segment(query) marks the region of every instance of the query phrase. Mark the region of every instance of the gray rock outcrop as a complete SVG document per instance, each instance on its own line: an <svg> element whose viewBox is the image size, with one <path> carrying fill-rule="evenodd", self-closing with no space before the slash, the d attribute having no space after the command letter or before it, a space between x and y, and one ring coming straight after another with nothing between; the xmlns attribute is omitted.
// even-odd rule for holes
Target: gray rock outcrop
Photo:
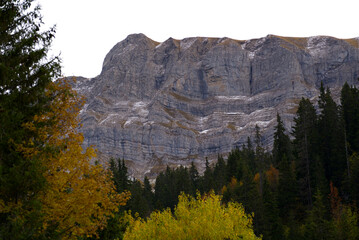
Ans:
<svg viewBox="0 0 359 240"><path fill-rule="evenodd" d="M95 78L89 79L79 77L74 88L86 97L87 101L80 113L83 125L81 129L85 138L84 146L95 145L98 149L100 158L105 160L111 157L124 158L133 176L140 178L146 175L153 179L158 172L168 166L189 165L193 160L200 169L204 167L204 159L215 160L218 154L226 154L233 148L246 142L247 136L253 136L256 123L261 127L264 145L270 150L272 143L276 112L280 113L288 130L290 130L293 117L301 97L316 99L321 81L336 94L345 81L351 84L357 84L359 69L359 58L358 39L341 40L331 37L289 38L270 35L260 39L242 41L226 38L207 38L199 37L176 40L171 38L161 43L156 42L141 34L133 34L114 46L105 58L101 74Z"/></svg>

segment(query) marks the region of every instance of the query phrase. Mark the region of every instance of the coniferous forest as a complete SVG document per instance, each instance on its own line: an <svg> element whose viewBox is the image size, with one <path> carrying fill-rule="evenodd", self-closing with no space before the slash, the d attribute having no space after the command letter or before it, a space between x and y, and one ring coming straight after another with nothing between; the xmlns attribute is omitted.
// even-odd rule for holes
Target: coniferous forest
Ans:
<svg viewBox="0 0 359 240"><path fill-rule="evenodd" d="M340 106L333 100L330 90L321 86L317 110L308 99L301 98L294 120L292 131L287 132L279 114L277 114L277 122L275 128L273 150L267 153L262 145L261 129L256 125L255 136L249 136L246 144L231 151L226 159L219 155L216 164L210 165L207 160L204 173L200 175L193 162L189 168L181 166L175 169L168 168L157 176L153 190L146 176L143 181L135 180L130 182L124 160L111 160L111 168L118 191L129 190L132 196L128 203L121 211L128 210L143 218L149 217L151 212L168 208L174 211L178 202L178 196L183 192L192 196L208 193L212 190L217 194L222 196L222 203L238 202L242 204L246 212L254 214L253 225L255 234L266 239L359 239L358 203L359 199L359 144L359 89L346 83L341 89ZM108 234L109 229L105 229L101 234Z"/></svg>

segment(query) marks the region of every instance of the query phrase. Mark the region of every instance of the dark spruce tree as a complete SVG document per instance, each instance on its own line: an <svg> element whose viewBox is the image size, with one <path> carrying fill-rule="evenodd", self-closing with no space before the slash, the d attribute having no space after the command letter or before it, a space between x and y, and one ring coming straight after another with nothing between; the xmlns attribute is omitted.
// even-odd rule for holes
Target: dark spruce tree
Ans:
<svg viewBox="0 0 359 240"><path fill-rule="evenodd" d="M297 186L295 169L293 160L290 160L284 155L281 160L278 168L279 172L278 187L278 207L280 216L283 220L283 224L287 225L293 223L292 220L294 220L296 214L295 211L298 199L297 194Z"/></svg>
<svg viewBox="0 0 359 240"><path fill-rule="evenodd" d="M110 161L110 169L113 175L113 180L116 187L116 191L121 194L124 190L128 190L130 185L130 183L128 175L128 170L125 164L125 162L123 158L122 161L119 157L116 161L114 158L111 158Z"/></svg>
<svg viewBox="0 0 359 240"><path fill-rule="evenodd" d="M314 240L321 239L336 239L332 237L330 232L332 227L328 219L329 213L328 215L328 210L325 203L325 198L321 192L317 189L314 195L314 203L312 208L308 211L308 215L305 221L304 228L304 236L302 236L302 239L310 239Z"/></svg>
<svg viewBox="0 0 359 240"><path fill-rule="evenodd" d="M250 137L247 137L247 145L243 147L243 159L248 166L250 171L253 173L257 170L256 167L255 157L255 153L253 145L251 140Z"/></svg>
<svg viewBox="0 0 359 240"><path fill-rule="evenodd" d="M264 171L266 167L265 154L264 149L262 143L262 137L260 133L260 129L258 125L256 125L255 128L255 145L256 143L255 157L256 169L258 170L259 176L259 193L261 197L263 196L263 192L264 176Z"/></svg>
<svg viewBox="0 0 359 240"><path fill-rule="evenodd" d="M147 208L148 211L144 213L144 217L148 217L150 214L154 209L154 194L148 178L147 179L147 175L144 179L143 190L143 195L146 201L148 207Z"/></svg>
<svg viewBox="0 0 359 240"><path fill-rule="evenodd" d="M166 171L159 174L156 179L155 188L155 199L156 209L160 209L169 208L173 209L178 202L178 197L182 191L187 194L191 194L191 179L188 171L186 167L181 166L176 169L172 169L167 165Z"/></svg>
<svg viewBox="0 0 359 240"><path fill-rule="evenodd" d="M200 177L197 169L192 160L191 165L191 166L189 170L190 182L191 186L190 187L190 193L193 195L195 195L197 190L199 190L200 186Z"/></svg>
<svg viewBox="0 0 359 240"><path fill-rule="evenodd" d="M127 204L126 208L130 210L134 216L137 212L141 218L147 217L149 215L150 211L150 207L144 194L144 190L140 181L138 180L133 180L130 185L129 190L131 193L131 197Z"/></svg>
<svg viewBox="0 0 359 240"><path fill-rule="evenodd" d="M298 185L298 190L303 204L309 208L313 207L312 206L312 201L313 189L315 189L314 183L315 173L315 161L319 159L317 156L318 152L317 148L318 144L317 121L317 117L315 109L311 102L307 99L302 98L299 104L298 110L294 119L295 124L293 130L295 154L296 158L296 169Z"/></svg>
<svg viewBox="0 0 359 240"><path fill-rule="evenodd" d="M201 193L206 193L210 191L210 190L214 190L214 181L213 170L210 165L208 159L206 158L205 166L205 170L203 174L202 181L200 179L200 189Z"/></svg>
<svg viewBox="0 0 359 240"><path fill-rule="evenodd" d="M39 213L41 206L37 199L37 193L46 186L43 174L44 169L38 159L26 160L16 149L16 145L32 137L34 133L24 128L23 124L32 120L35 115L39 115L48 110L47 106L49 100L45 93L46 86L54 79L60 76L60 66L58 58L48 59L47 54L55 33L54 28L44 32L40 31L42 21L39 7L33 7L33 0L9 0L0 2L0 130L0 200L7 210L0 213L0 239L29 239L34 238L34 234L38 232L42 225Z"/></svg>
<svg viewBox="0 0 359 240"><path fill-rule="evenodd" d="M226 178L227 182L230 182L232 178L240 179L241 176L239 166L240 156L241 154L239 149L238 148L234 148L229 154L227 160L227 167L226 174L227 174Z"/></svg>
<svg viewBox="0 0 359 240"><path fill-rule="evenodd" d="M341 93L341 107L340 111L343 119L343 123L345 128L345 133L347 142L347 146L348 155L350 155L354 152L359 152L359 90L355 86L351 86L347 83L345 83L342 88Z"/></svg>
<svg viewBox="0 0 359 240"><path fill-rule="evenodd" d="M279 169L278 190L278 203L279 215L283 220L283 224L288 226L292 224L295 217L295 206L297 203L297 185L295 176L296 176L294 165L291 143L289 136L285 134L285 130L284 125L281 119L279 114L277 114L277 125L275 128L273 150L272 149L273 157L273 161L275 165Z"/></svg>
<svg viewBox="0 0 359 240"><path fill-rule="evenodd" d="M281 164L280 163L284 157L284 156L289 159L292 159L291 142L289 136L285 134L285 130L283 122L281 119L279 114L277 112L277 124L275 128L274 137L274 142L272 151L273 161L274 166L277 167Z"/></svg>
<svg viewBox="0 0 359 240"><path fill-rule="evenodd" d="M226 169L226 164L223 157L220 155L219 154L217 162L214 168L213 172L214 188L215 192L220 193L223 186L225 186L227 182L226 180L227 172L226 174L227 167Z"/></svg>
<svg viewBox="0 0 359 240"><path fill-rule="evenodd" d="M322 83L320 90L319 102L318 102L320 113L318 119L319 141L319 151L320 155L325 171L325 175L328 181L332 181L336 187L340 187L346 172L347 166L346 156L345 151L345 144L344 125L342 119L340 117L339 110L337 105L332 98L331 94L329 89L325 90Z"/></svg>
<svg viewBox="0 0 359 240"><path fill-rule="evenodd" d="M276 191L270 187L267 179L264 179L263 194L263 228L262 226L263 238L265 240L269 239L272 240L279 240L283 239L283 231L282 222L280 221L278 204L277 191Z"/></svg>

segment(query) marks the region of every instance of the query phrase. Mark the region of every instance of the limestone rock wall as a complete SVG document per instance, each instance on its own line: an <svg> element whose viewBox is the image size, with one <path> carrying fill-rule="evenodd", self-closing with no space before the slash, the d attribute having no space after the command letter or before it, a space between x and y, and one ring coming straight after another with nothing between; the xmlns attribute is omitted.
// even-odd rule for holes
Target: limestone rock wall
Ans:
<svg viewBox="0 0 359 240"><path fill-rule="evenodd" d="M86 96L87 102L81 112L85 145L94 145L98 148L100 158L105 161L110 157L120 157L126 160L133 176L140 178L146 175L153 179L165 166L189 165L193 160L201 170L204 166L205 157L215 160L218 153L225 154L235 147L243 144L247 137L254 134L254 127L257 123L262 128L263 142L269 151L272 146L276 112L280 112L287 129L291 130L291 122L301 97L316 99L321 81L335 92L346 82L356 85L359 71L359 58L358 39L343 40L330 37L290 38L270 35L260 39L242 41L226 38L204 38L200 37L177 40L171 38L161 43L156 42L141 34L133 34L114 46L105 58L101 74L93 79L78 78L74 88L80 93Z"/></svg>

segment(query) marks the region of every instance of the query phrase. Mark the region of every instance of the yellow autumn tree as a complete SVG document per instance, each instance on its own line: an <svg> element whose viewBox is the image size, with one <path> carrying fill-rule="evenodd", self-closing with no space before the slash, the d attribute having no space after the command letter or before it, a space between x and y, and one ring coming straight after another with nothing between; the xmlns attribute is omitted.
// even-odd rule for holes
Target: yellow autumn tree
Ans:
<svg viewBox="0 0 359 240"><path fill-rule="evenodd" d="M249 240L261 238L255 236L252 226L252 216L245 213L243 206L238 203L229 202L226 206L221 204L221 197L212 193L202 196L198 193L196 198L183 194L179 195L179 202L172 215L170 208L160 212L153 212L147 220L144 220L139 218L135 219L129 216L129 226L125 231L124 240L137 240L151 239L164 240L170 239L174 240L179 239L204 239L208 240L213 239L244 239Z"/></svg>
<svg viewBox="0 0 359 240"><path fill-rule="evenodd" d="M81 107L84 103L84 99L75 92L67 81L63 79L49 85L46 92L47 96L52 99L46 112L42 115L36 115L31 122L27 123L23 126L34 132L34 137L16 147L29 159L41 159L46 186L45 190L39 194L44 218L43 231L53 228L62 239L75 239L79 236L86 235L96 235L97 229L104 227L108 218L117 210L119 205L125 205L130 193L117 194L109 172L100 164L91 164L90 161L96 156L94 148L89 147L84 150L82 146L84 136L78 131L79 121L78 114Z"/></svg>

